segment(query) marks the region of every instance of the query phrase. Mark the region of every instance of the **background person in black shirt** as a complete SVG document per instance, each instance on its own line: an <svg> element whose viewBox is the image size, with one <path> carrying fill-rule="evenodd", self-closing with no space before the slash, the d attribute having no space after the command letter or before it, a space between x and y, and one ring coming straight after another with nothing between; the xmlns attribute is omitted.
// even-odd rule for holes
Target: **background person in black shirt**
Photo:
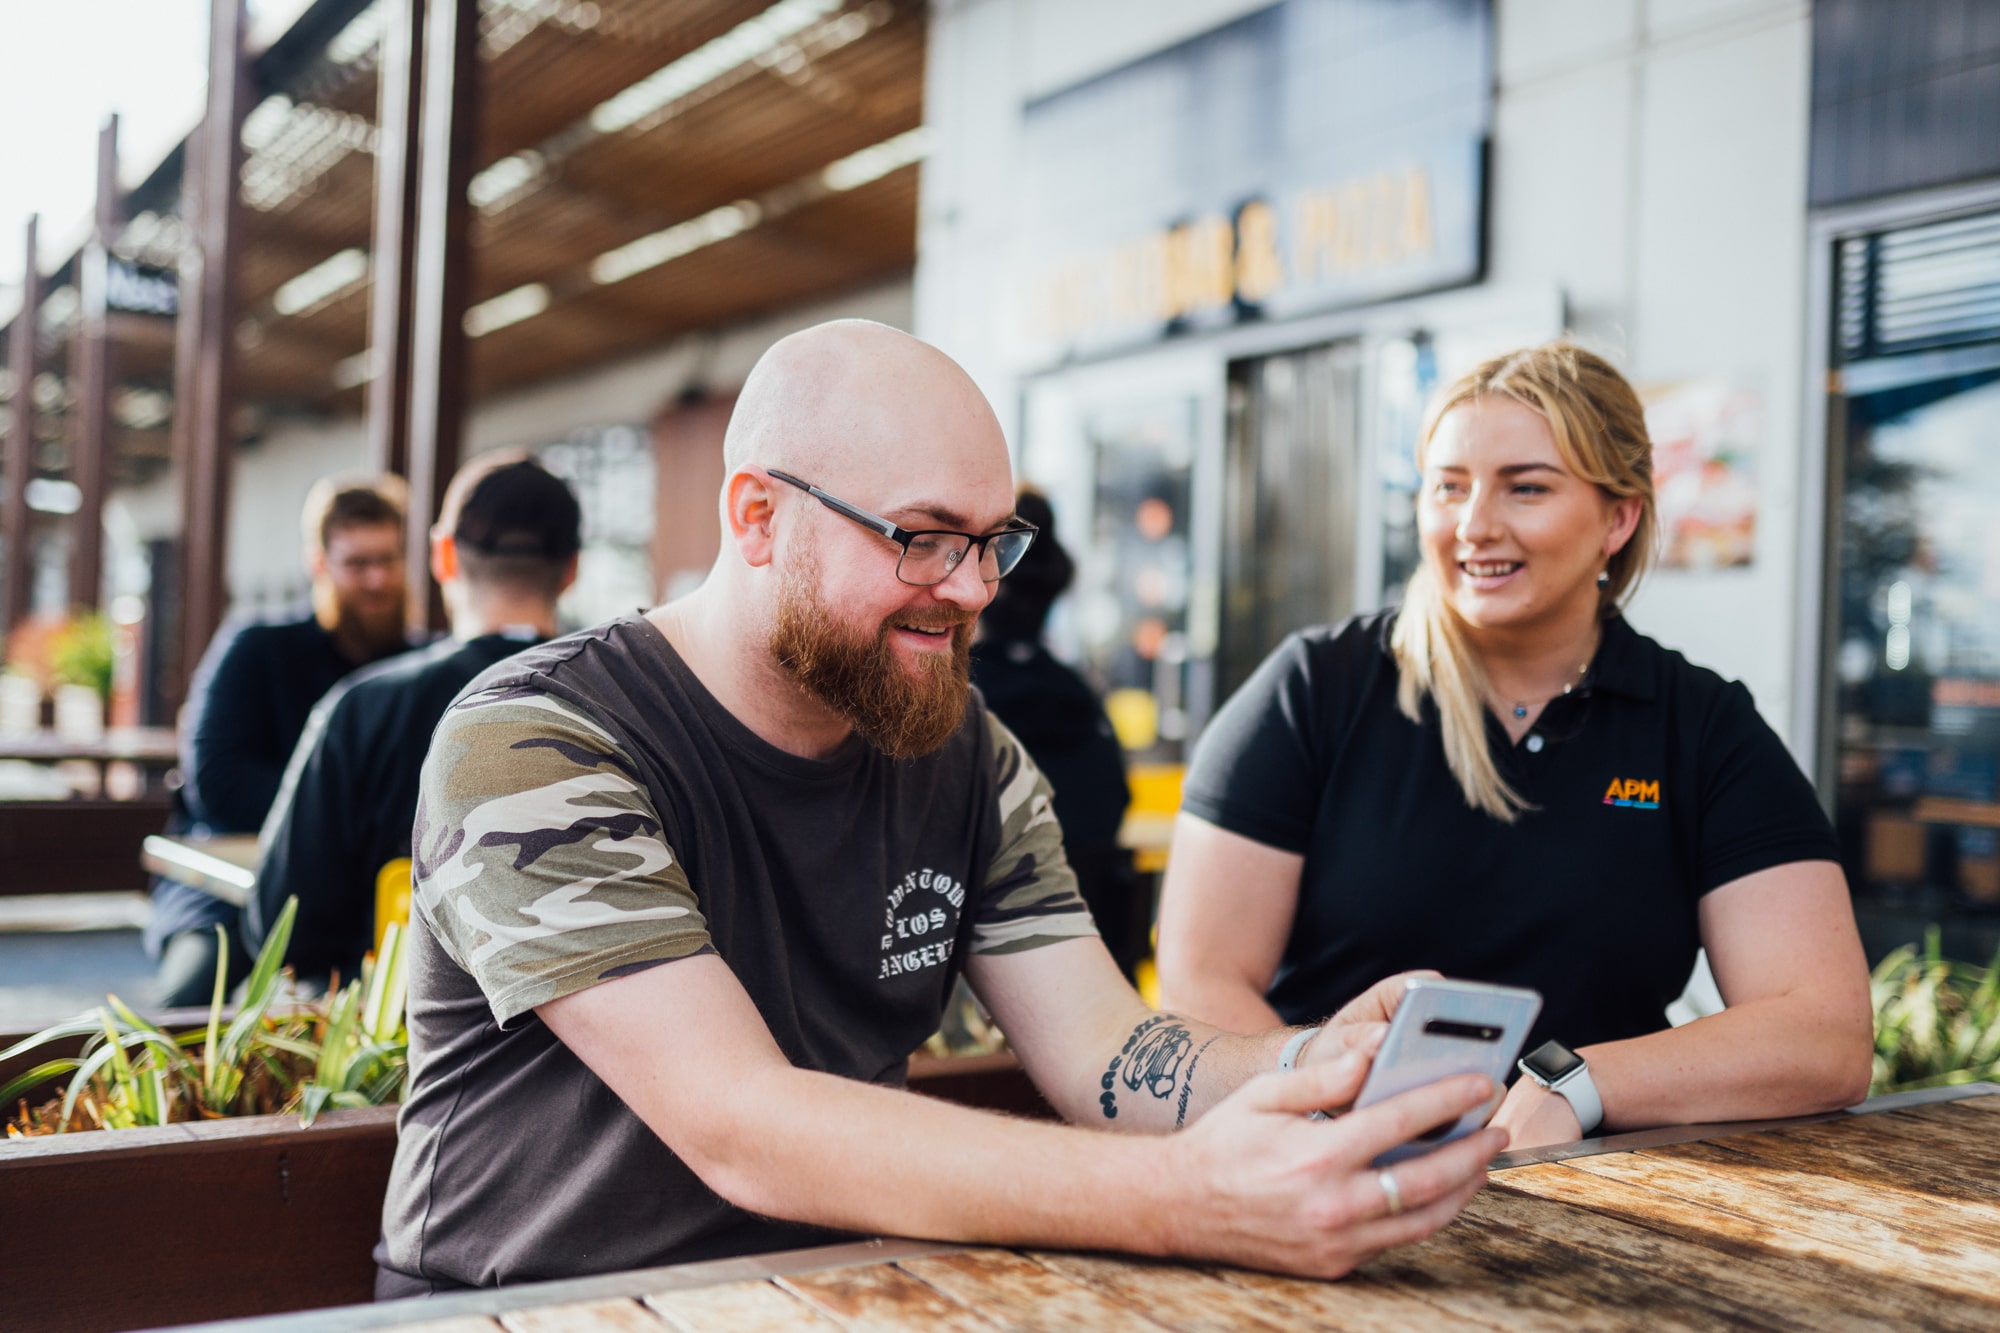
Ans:
<svg viewBox="0 0 2000 1333"><path fill-rule="evenodd" d="M311 488L301 517L306 560L311 576L311 615L277 624L231 622L216 634L193 675L181 724L181 828L199 835L258 832L278 790L286 764L315 702L337 681L359 667L407 649L403 544L404 487L399 478L324 479ZM228 978L247 974L238 909L185 884L156 878L145 943L158 962L156 1003L168 1007L209 1004L220 953L214 927L223 924L229 935Z"/></svg>
<svg viewBox="0 0 2000 1333"><path fill-rule="evenodd" d="M581 537L580 507L568 487L521 452L483 454L461 469L447 489L431 538L430 567L447 601L453 637L357 672L326 695L311 714L264 829L256 894L243 911L246 943L251 951L260 948L288 895L300 904L286 958L299 977L324 986L334 974L352 979L373 942L376 875L387 862L409 856L420 774L432 732L454 698L481 671L556 632L558 599L576 576Z"/></svg>
<svg viewBox="0 0 2000 1333"><path fill-rule="evenodd" d="M1399 611L1291 636L1215 718L1193 762L1165 882L1160 933L1162 1000L1179 1010L1243 1032L1329 1012L1381 974L1414 967L1541 990L1546 1002L1528 1048L1553 1037L1586 1058L1589 1085L1575 1101L1522 1077L1494 1117L1517 1147L1572 1140L1594 1130L1774 1117L1844 1106L1866 1095L1872 1053L1868 977L1833 836L1808 784L1741 688L1634 633L1617 612L1654 548L1651 448L1639 399L1608 362L1563 342L1491 360L1450 387L1433 410L1420 450L1422 564ZM1728 1008L1675 1030L1663 1011L1681 990L1703 945Z"/></svg>
<svg viewBox="0 0 2000 1333"><path fill-rule="evenodd" d="M978 638L972 649L972 678L992 712L1015 734L1053 786L1055 811L1063 830L1064 851L1077 876L1079 890L1115 960L1130 977L1142 951L1146 925L1135 905L1135 877L1130 854L1116 841L1129 798L1122 751L1098 697L1081 675L1055 658L1041 642L1052 603L1068 588L1075 565L1056 538L1052 508L1042 494L1026 489L1017 497L1016 516L1040 529L1035 542L1007 578L996 584L993 599L978 619Z"/></svg>

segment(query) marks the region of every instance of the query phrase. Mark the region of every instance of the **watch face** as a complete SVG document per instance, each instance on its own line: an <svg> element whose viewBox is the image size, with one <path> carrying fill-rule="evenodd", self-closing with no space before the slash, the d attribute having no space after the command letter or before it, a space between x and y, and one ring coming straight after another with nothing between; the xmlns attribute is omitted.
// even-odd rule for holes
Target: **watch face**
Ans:
<svg viewBox="0 0 2000 1333"><path fill-rule="evenodd" d="M1545 1082L1553 1083L1585 1065L1585 1060L1558 1042L1551 1039L1523 1058L1523 1065Z"/></svg>

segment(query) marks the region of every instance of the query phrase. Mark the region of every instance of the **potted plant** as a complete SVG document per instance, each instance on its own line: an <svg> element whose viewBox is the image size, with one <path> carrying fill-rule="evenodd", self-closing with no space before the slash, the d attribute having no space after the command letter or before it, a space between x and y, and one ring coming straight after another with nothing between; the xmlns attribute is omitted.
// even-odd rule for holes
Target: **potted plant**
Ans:
<svg viewBox="0 0 2000 1333"><path fill-rule="evenodd" d="M281 962L296 912L288 904L253 968L240 1006L230 1014L219 983L204 1023L170 1032L111 996L101 1008L1 1051L0 1060L17 1059L24 1050L61 1050L0 1088L13 1136L0 1141L0 1235L8 1236L8 1280L0 1283L0 1328L120 1329L280 1312L370 1300L382 1200L395 1143L395 1107L377 1104L401 1095L405 1066L403 938L393 930L361 978L310 1005L283 1005ZM144 1241L121 1247L115 1267L102 1264L106 1213L117 1216L120 1232Z"/></svg>

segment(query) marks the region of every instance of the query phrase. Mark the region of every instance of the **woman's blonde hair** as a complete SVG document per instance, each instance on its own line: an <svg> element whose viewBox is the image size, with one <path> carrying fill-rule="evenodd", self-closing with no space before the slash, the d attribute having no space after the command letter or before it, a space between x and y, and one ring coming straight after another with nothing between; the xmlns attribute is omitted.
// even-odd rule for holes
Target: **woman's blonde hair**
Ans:
<svg viewBox="0 0 2000 1333"><path fill-rule="evenodd" d="M1505 396L1533 410L1548 424L1560 456L1569 470L1615 499L1638 498L1642 505L1633 535L1607 562L1608 581L1600 590L1600 615L1611 616L1636 584L1653 557L1657 528L1651 446L1640 400L1628 381L1606 360L1564 339L1491 358L1447 387L1429 408L1416 458L1420 468L1439 423L1453 409L1488 396ZM1485 716L1486 677L1455 610L1448 603L1428 557L1410 580L1390 643L1399 669L1398 705L1411 720L1421 722L1424 697L1435 700L1447 763L1470 805L1510 824L1530 805L1500 774L1488 744Z"/></svg>

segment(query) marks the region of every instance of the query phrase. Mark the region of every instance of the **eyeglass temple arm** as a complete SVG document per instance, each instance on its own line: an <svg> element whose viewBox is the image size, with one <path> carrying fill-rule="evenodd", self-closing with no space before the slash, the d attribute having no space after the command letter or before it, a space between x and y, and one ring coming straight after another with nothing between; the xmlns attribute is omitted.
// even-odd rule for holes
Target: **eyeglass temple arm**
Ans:
<svg viewBox="0 0 2000 1333"><path fill-rule="evenodd" d="M825 492L789 474L773 469L765 469L772 476L806 491L823 505L893 540L898 540L902 529L891 521L872 514Z"/></svg>

